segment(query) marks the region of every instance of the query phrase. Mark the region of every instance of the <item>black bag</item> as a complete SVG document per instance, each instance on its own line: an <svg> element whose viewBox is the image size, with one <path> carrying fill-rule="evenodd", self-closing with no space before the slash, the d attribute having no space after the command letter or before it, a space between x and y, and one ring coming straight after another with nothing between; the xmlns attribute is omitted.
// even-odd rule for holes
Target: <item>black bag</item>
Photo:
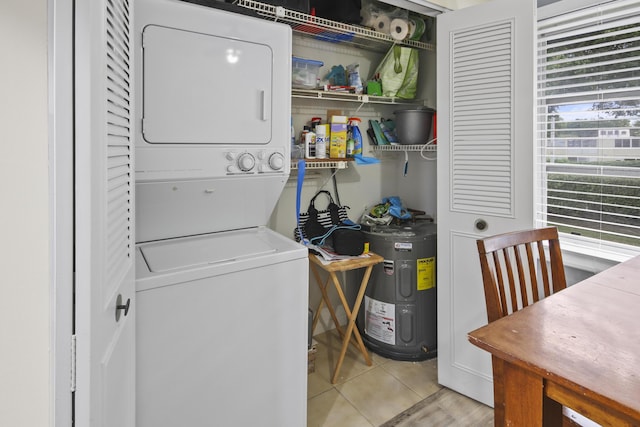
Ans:
<svg viewBox="0 0 640 427"><path fill-rule="evenodd" d="M365 235L361 230L348 228L336 228L331 234L332 238L332 242L334 250L337 254L355 256L361 255L364 251L365 243Z"/></svg>
<svg viewBox="0 0 640 427"><path fill-rule="evenodd" d="M332 247L336 254L354 256L360 255L364 252L365 236L359 229L359 225L353 224L349 219L347 213L348 206L340 206L335 203L329 191L321 190L311 199L307 212L299 214L298 226L294 231L294 236L296 241L303 239L313 244ZM316 199L321 194L328 196L328 203L326 209L318 210L315 205Z"/></svg>
<svg viewBox="0 0 640 427"><path fill-rule="evenodd" d="M298 226L294 231L295 240L300 241L301 237L306 240L315 239L327 233L331 228L349 220L346 206L338 206L334 201L329 191L321 190L312 198L307 211L299 214ZM315 205L316 198L322 194L326 195L328 199L327 207L323 210L318 210ZM318 243L317 240L311 243ZM302 231L302 237L300 234Z"/></svg>

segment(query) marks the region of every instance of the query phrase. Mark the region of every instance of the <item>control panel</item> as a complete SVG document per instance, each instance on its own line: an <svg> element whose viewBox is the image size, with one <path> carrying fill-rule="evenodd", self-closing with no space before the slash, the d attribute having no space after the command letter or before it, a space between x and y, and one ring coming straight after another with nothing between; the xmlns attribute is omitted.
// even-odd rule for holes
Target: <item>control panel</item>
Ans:
<svg viewBox="0 0 640 427"><path fill-rule="evenodd" d="M238 150L236 151L230 151L226 152L225 157L227 161L226 170L227 175L244 174L271 173L279 173L284 172L286 163L284 154L280 151L260 150Z"/></svg>

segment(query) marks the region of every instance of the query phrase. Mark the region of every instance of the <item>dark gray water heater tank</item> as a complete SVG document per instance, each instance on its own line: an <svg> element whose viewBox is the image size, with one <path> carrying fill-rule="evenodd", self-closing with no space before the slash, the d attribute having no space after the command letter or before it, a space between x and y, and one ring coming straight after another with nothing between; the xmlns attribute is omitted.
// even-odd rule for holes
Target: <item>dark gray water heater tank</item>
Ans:
<svg viewBox="0 0 640 427"><path fill-rule="evenodd" d="M436 225L432 223L419 222L414 225L401 225L377 226L365 232L368 237L371 251L384 257L384 262L374 267L358 317L358 326L366 346L375 353L392 359L412 361L429 359L437 356L436 265Z"/></svg>

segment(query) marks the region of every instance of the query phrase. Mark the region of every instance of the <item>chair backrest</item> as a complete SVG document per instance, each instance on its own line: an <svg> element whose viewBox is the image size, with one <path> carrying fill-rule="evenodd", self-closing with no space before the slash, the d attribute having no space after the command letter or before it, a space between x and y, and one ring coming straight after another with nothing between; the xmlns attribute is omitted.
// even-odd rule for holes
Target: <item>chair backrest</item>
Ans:
<svg viewBox="0 0 640 427"><path fill-rule="evenodd" d="M488 321L492 322L540 300L567 287L557 229L553 227L544 228L505 233L477 240L487 309ZM545 252L545 246L548 247L549 255L548 260Z"/></svg>

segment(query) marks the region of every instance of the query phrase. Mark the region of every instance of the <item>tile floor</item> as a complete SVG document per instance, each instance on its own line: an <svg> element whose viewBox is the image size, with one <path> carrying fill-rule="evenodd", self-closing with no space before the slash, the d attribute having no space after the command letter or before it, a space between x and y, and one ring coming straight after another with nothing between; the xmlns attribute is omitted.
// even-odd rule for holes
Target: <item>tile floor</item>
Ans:
<svg viewBox="0 0 640 427"><path fill-rule="evenodd" d="M337 384L331 385L330 380L340 349L341 342L336 329L314 336L316 343L315 372L308 375L308 396L307 427L378 427L424 399L441 391L478 409L479 417L474 421L468 418L463 422L452 424L452 420L458 420L456 409L436 403L431 410L437 412L431 420L444 419L449 420L439 425L492 425L493 418L492 409L440 386L437 381L437 359L417 362L404 362L388 359L371 352L373 366L367 366L362 356L354 346L350 346L342 366ZM397 423L392 425L413 425ZM487 424L487 416L491 422ZM437 425L430 423L421 425Z"/></svg>

